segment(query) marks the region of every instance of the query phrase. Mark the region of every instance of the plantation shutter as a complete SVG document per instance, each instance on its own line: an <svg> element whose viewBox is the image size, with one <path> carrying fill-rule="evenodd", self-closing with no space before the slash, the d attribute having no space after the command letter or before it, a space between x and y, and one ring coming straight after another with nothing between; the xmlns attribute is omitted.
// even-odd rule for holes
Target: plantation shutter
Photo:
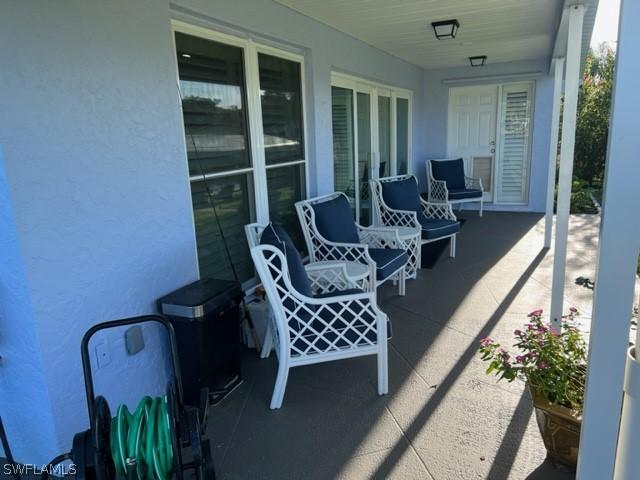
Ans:
<svg viewBox="0 0 640 480"><path fill-rule="evenodd" d="M501 130L498 147L499 171L497 197L498 202L505 203L526 203L528 192L531 115L531 103L532 89L530 84L504 85L502 95Z"/></svg>

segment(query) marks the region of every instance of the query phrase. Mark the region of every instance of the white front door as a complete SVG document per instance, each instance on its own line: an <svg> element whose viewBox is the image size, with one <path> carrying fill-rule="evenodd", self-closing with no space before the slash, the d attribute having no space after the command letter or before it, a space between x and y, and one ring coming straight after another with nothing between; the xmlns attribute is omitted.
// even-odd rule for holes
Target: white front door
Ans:
<svg viewBox="0 0 640 480"><path fill-rule="evenodd" d="M465 163L465 171L468 176L482 179L483 188L485 193L485 201L493 201L496 137L496 120L498 88L495 84L490 86L457 87L450 88L447 137L448 158L463 158Z"/></svg>

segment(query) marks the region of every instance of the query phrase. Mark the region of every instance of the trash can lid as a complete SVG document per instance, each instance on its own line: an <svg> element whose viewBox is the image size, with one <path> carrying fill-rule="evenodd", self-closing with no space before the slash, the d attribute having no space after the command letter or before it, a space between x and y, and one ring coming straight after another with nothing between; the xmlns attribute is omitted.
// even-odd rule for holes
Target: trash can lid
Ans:
<svg viewBox="0 0 640 480"><path fill-rule="evenodd" d="M158 303L163 314L179 317L193 319L199 318L216 309L224 305L230 300L243 293L239 282L233 281L209 278L202 278L175 291L159 299Z"/></svg>

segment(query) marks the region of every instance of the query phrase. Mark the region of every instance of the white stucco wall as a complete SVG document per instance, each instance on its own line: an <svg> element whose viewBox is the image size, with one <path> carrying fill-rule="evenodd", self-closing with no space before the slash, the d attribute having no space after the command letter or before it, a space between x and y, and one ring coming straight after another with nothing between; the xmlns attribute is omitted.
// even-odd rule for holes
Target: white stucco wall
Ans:
<svg viewBox="0 0 640 480"><path fill-rule="evenodd" d="M533 110L533 121L529 199L528 204L523 206L495 206L500 210L518 210L544 212L546 199L546 184L549 149L551 112L553 92L553 79L549 74L549 59L543 59L539 61L513 62L501 64L488 64L480 69L467 67L425 70L423 120L425 136L425 158L446 158L447 148L447 121L449 88L459 86L504 83L531 80L535 81L535 100ZM426 175L424 165L417 171L420 181L424 185ZM461 83L447 84L443 80L466 78L470 80ZM520 78L509 77L538 71L538 74ZM485 204L485 208L492 210L494 206ZM472 77L492 77L481 79L475 79Z"/></svg>

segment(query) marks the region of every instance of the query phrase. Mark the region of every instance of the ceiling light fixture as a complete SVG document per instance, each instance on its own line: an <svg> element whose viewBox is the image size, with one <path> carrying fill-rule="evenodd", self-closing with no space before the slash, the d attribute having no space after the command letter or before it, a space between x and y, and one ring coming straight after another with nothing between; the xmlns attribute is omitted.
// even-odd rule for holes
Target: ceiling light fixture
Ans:
<svg viewBox="0 0 640 480"><path fill-rule="evenodd" d="M473 67L479 67L484 66L487 56L485 55L481 55L483 56L477 56L469 57L470 65Z"/></svg>
<svg viewBox="0 0 640 480"><path fill-rule="evenodd" d="M447 39L451 39L455 38L458 29L460 25L457 19L450 19L452 20L447 20L435 22L431 23L435 35L438 40Z"/></svg>
<svg viewBox="0 0 640 480"><path fill-rule="evenodd" d="M191 58L191 55L186 53L182 53L181 56L185 58Z"/></svg>

